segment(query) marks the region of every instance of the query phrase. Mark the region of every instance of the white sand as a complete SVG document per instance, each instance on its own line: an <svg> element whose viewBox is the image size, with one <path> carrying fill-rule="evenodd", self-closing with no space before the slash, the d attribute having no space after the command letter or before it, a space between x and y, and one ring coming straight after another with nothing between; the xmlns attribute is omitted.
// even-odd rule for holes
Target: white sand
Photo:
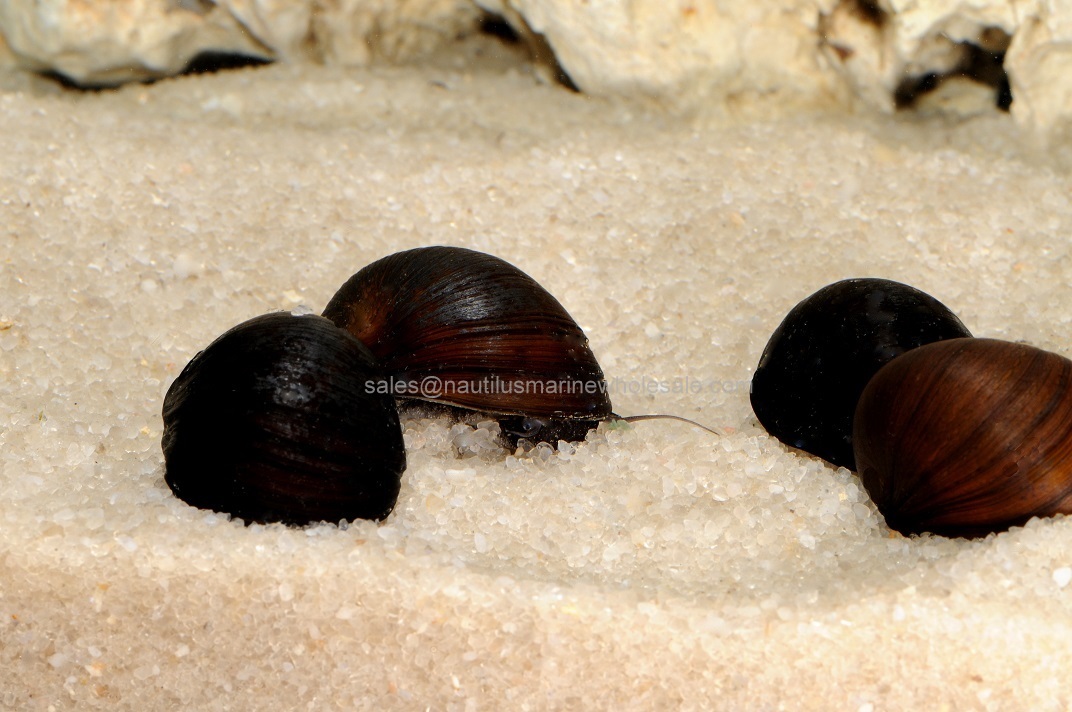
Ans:
<svg viewBox="0 0 1072 712"><path fill-rule="evenodd" d="M445 67L352 71L281 67L167 81L94 96L7 91L0 100L0 706L15 709L784 709L844 710L1065 709L1071 704L1072 520L1048 520L977 542L891 535L853 474L782 446L756 425L746 384L771 332L796 301L840 277L879 276L906 281L941 298L976 334L1019 339L1069 355L1071 178L1022 150L1007 115L958 124L936 120L793 117L732 125L654 117L538 84L522 71L464 72ZM492 252L522 267L555 294L585 329L612 385L618 413L672 412L732 431L722 439L670 421L602 429L584 444L517 457L496 449L462 457L472 433L438 421L408 421L409 465L396 511L386 522L295 529L242 525L178 502L162 481L160 402L167 387L190 357L228 327L265 311L322 306L350 273L392 251L427 244L456 244ZM631 383L687 379L700 393L630 394Z"/></svg>

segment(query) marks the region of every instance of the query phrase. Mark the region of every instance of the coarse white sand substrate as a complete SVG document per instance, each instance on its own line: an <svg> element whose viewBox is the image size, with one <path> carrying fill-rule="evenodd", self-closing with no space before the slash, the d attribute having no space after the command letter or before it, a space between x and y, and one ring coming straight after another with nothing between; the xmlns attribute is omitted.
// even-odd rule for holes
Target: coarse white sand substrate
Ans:
<svg viewBox="0 0 1072 712"><path fill-rule="evenodd" d="M1069 356L1072 327L1071 176L1028 150L1006 114L972 120L791 115L760 121L674 119L538 84L526 71L468 70L442 66L353 70L279 66L171 80L102 93L44 92L23 81L0 95L0 707L22 710L320 710L365 709L1062 710L1072 704L1072 519L1055 518L975 541L891 534L854 474L782 445L758 426L748 403L748 382L770 334L794 303L841 277L878 276L907 282L940 298L978 335L1027 341ZM724 430L720 437L668 420L600 428L583 443L514 454L491 445L487 432L428 418L404 421L409 460L396 510L382 523L250 526L185 505L164 484L160 411L164 392L188 360L225 329L274 310L319 310L350 274L387 253L432 243L465 246L497 254L527 271L560 300L584 328L608 378L617 413L676 413Z"/></svg>

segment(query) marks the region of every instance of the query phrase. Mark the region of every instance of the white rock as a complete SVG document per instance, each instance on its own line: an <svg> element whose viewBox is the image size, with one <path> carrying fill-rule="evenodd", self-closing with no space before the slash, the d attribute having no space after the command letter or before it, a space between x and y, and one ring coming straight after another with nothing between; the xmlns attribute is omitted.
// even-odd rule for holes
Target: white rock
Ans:
<svg viewBox="0 0 1072 712"><path fill-rule="evenodd" d="M826 96L835 86L834 78L820 67L817 49L816 4L802 0L778 3L644 0L594 0L585 4L569 0L476 0L486 10L503 15L522 31L537 32L545 38L562 66L577 86L587 93L650 97L679 108L694 108L713 98L744 97L778 91L783 101L795 102L802 97Z"/></svg>
<svg viewBox="0 0 1072 712"><path fill-rule="evenodd" d="M819 28L821 40L821 47L831 68L840 75L853 94L869 106L884 112L892 111L894 107L893 93L900 76L899 68L889 61L890 50L887 38L888 31L877 15L867 13L849 3L841 3L821 15Z"/></svg>
<svg viewBox="0 0 1072 712"><path fill-rule="evenodd" d="M363 65L377 57L393 60L405 60L431 51L460 32L475 25L480 13L470 0L337 0L329 3L322 0L221 0L219 4L226 9L279 59L304 57L327 63Z"/></svg>
<svg viewBox="0 0 1072 712"><path fill-rule="evenodd" d="M159 0L128 2L70 3L13 0L0 4L0 30L21 66L31 69L57 71L76 81L88 83L117 83L177 73L199 52L209 50L264 56L264 52L228 13L210 3L182 2L178 6Z"/></svg>
<svg viewBox="0 0 1072 712"><path fill-rule="evenodd" d="M1006 57L1005 65L1009 74L1014 100L1012 112L1020 123L1037 129L1044 133L1050 133L1072 119L1072 3L1067 0L1053 0L1044 4L1033 3L1020 12L1020 22Z"/></svg>
<svg viewBox="0 0 1072 712"><path fill-rule="evenodd" d="M1013 93L1012 113L1018 122L1046 135L1072 118L1072 0L789 0L785 2L694 0L429 0L134 0L80 3L9 0L0 4L0 65L56 71L82 83L115 83L176 74L201 52L234 53L275 60L302 60L338 64L365 64L378 58L399 62L425 54L476 26L482 9L505 17L548 65L556 62L580 89L590 94L628 96L676 110L739 110L859 104L888 114L896 109L895 94L907 78L956 74L968 59L969 44L999 55L1007 50L1004 65ZM987 110L987 87L976 90L961 83L926 101L922 109L964 115Z"/></svg>
<svg viewBox="0 0 1072 712"><path fill-rule="evenodd" d="M948 0L924 0L917 2L894 0L888 3L864 3L857 0L844 0L822 16L823 50L830 64L845 80L859 99L869 106L884 111L894 110L894 94L903 80L930 74L947 75L962 67L968 56L967 42L996 53L1004 51L1017 24L1011 5L985 2L963 2ZM964 113L959 106L954 111Z"/></svg>
<svg viewBox="0 0 1072 712"><path fill-rule="evenodd" d="M1072 117L1072 2L1065 0L1004 3L980 0L976 2L955 0L891 0L888 4L880 3L886 12L881 28L854 9L859 3L843 2L823 16L824 52L832 67L841 75L858 98L871 107L890 112L893 107L892 94L903 77L948 73L965 57L963 43L970 43L992 52L1007 50L1004 62L1013 97L1011 111L1017 122L1048 135ZM958 90L958 101L950 108L956 113L970 113L960 101L967 95Z"/></svg>
<svg viewBox="0 0 1072 712"><path fill-rule="evenodd" d="M462 27L473 26L480 12L469 0L421 0L399 3L388 0L343 0L328 3L317 0L179 0L137 0L90 3L37 2L31 0L12 0L0 3L0 36L22 67L39 71L53 70L83 84L109 84L177 74L200 52L239 54L269 60L312 59L335 63L364 64L376 55L399 61L433 49L444 40L452 39ZM0 40L0 67L6 53Z"/></svg>
<svg viewBox="0 0 1072 712"><path fill-rule="evenodd" d="M482 6L505 17L524 34L540 34L565 71L583 91L594 94L647 97L678 110L717 106L731 109L749 105L749 98L763 96L788 109L799 104L826 105L853 101L886 114L896 109L895 95L903 81L928 75L953 75L964 68L972 45L997 55L1008 50L1004 66L1013 91L1012 113L1018 122L1047 133L1072 115L1072 0L1003 3L990 0L822 0L781 3L763 2L717 3L713 0L666 2L659 0L593 0L584 4L567 0L475 0ZM997 96L993 86L967 87L963 82L926 101L925 110L970 115L994 106Z"/></svg>
<svg viewBox="0 0 1072 712"><path fill-rule="evenodd" d="M963 77L953 77L940 85L937 89L920 97L915 109L922 114L937 114L966 116L982 115L994 110L995 98L993 89Z"/></svg>

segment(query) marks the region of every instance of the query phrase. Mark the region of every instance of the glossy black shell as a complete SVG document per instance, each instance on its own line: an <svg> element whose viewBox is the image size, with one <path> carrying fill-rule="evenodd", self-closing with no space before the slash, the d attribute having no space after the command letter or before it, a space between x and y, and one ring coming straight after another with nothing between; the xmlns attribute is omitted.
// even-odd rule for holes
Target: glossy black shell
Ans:
<svg viewBox="0 0 1072 712"><path fill-rule="evenodd" d="M611 416L611 405L602 372L580 327L552 295L518 268L494 256L463 248L438 246L408 250L377 260L352 276L325 307L324 316L353 334L368 346L393 381L394 394L504 416L504 428L528 419L584 432L588 427L576 428L576 420L592 425Z"/></svg>
<svg viewBox="0 0 1072 712"><path fill-rule="evenodd" d="M837 465L856 470L852 438L853 416L861 393L873 375L896 356L921 345L952 338L971 337L970 332L948 308L930 295L907 285L885 279L865 278L844 280L822 288L792 309L770 338L752 380L751 401L754 412L767 431L786 444L809 452Z"/></svg>
<svg viewBox="0 0 1072 712"><path fill-rule="evenodd" d="M392 398L371 393L382 374L369 351L357 340L322 317L277 313L254 318L229 330L191 360L166 393L163 408L164 431L162 443L166 466L165 480L177 496L193 506L225 512L248 521L300 524L324 520L381 519L391 512L397 498L406 461L397 410Z"/></svg>

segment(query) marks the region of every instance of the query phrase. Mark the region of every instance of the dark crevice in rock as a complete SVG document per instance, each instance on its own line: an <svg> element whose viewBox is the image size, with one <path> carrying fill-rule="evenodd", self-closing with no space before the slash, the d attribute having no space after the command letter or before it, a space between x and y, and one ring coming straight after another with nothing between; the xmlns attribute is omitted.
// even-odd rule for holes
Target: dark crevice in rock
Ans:
<svg viewBox="0 0 1072 712"><path fill-rule="evenodd" d="M205 51L198 54L190 60L180 74L189 75L212 73L250 67L257 67L273 63L269 60L253 56L222 52Z"/></svg>
<svg viewBox="0 0 1072 712"><path fill-rule="evenodd" d="M550 44L542 34L534 31L519 13L514 12L508 17L485 11L478 24L478 30L481 34L493 37L510 45L520 45L525 48L530 60L541 74L558 84L574 92L581 91L558 61Z"/></svg>
<svg viewBox="0 0 1072 712"><path fill-rule="evenodd" d="M529 38L529 48L532 53L534 62L545 67L549 72L555 82L574 92L580 93L580 89L558 61L550 45L542 34L533 33Z"/></svg>
<svg viewBox="0 0 1072 712"><path fill-rule="evenodd" d="M893 94L897 109L912 109L922 96L940 87L944 81L957 77L965 78L994 89L994 105L1001 110L1008 111L1013 100L1009 79L1003 65L1005 54L1011 40L1010 36L999 28L990 27L983 30L977 42L965 42L957 43L961 53L961 59L951 71L941 73L932 72L904 77Z"/></svg>
<svg viewBox="0 0 1072 712"><path fill-rule="evenodd" d="M998 88L997 92L996 105L1000 110L1007 112L1009 111L1013 100L1011 86L1007 77L1006 77Z"/></svg>
<svg viewBox="0 0 1072 712"><path fill-rule="evenodd" d="M894 100L896 108L900 110L912 108L920 96L930 92L937 88L945 75L940 75L932 72L920 75L906 77L901 80L894 92Z"/></svg>
<svg viewBox="0 0 1072 712"><path fill-rule="evenodd" d="M872 0L843 0L852 13L862 21L872 25L880 30L884 28L888 21L888 13L881 7L879 3Z"/></svg>
<svg viewBox="0 0 1072 712"><path fill-rule="evenodd" d="M179 74L184 75L204 74L250 67L262 66L272 62L262 58L232 53L206 51L198 54L190 60ZM128 83L152 84L168 76L130 79L123 77L117 72L115 81L86 82L80 81L56 70L38 71L39 76L57 83L67 89L90 92L114 90Z"/></svg>
<svg viewBox="0 0 1072 712"><path fill-rule="evenodd" d="M515 45L521 43L522 39L520 35L510 24L506 19L501 16L490 13L485 13L480 19L478 23L478 29L481 34L491 36L508 44Z"/></svg>
<svg viewBox="0 0 1072 712"><path fill-rule="evenodd" d="M1012 96L1008 76L1003 65L1007 43L1005 47L998 51L987 50L977 45L966 43L966 58L962 69L963 75L975 81L995 89L996 93L996 104L1000 109L1008 111L1012 101Z"/></svg>
<svg viewBox="0 0 1072 712"><path fill-rule="evenodd" d="M77 91L92 92L98 92L118 89L124 82L119 80L112 82L81 82L61 72L54 70L43 70L35 73L44 79L52 81L64 88Z"/></svg>

